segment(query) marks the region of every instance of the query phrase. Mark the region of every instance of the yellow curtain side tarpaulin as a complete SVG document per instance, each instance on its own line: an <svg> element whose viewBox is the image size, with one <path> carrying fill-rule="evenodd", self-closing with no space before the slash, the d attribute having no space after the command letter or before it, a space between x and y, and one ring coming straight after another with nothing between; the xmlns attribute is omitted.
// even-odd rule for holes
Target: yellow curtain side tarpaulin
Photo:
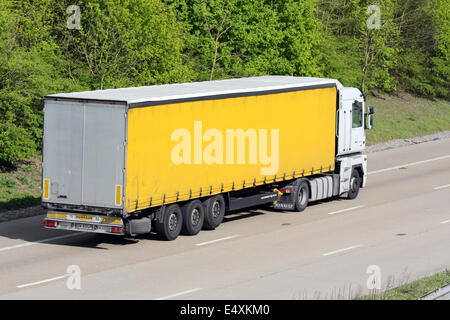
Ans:
<svg viewBox="0 0 450 320"><path fill-rule="evenodd" d="M324 172L334 170L335 156L336 87L262 95L177 103L129 109L128 122L126 189L125 205L128 212L228 191L237 190L284 179L291 179L295 171L295 177L320 173L321 167ZM245 150L246 158L245 164L226 164L226 129L254 129L258 134L260 129L267 130L268 152L269 157L271 149L271 130L278 130L279 138L279 160L278 171L272 175L261 175L261 168L270 166L260 163L259 156L256 164L249 164L249 140L246 139ZM209 129L219 130L223 137L223 156L224 164L194 164L194 124L201 120L202 134ZM191 164L174 164L172 157L172 149L180 142L171 140L173 132L178 129L185 129L191 133ZM203 151L212 141L203 141L202 145ZM237 144L235 140L235 160Z"/></svg>

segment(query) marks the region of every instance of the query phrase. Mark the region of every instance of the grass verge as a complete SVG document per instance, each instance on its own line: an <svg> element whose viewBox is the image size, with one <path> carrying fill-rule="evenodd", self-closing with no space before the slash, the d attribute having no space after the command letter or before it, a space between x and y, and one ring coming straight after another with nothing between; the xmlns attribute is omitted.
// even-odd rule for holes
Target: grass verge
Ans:
<svg viewBox="0 0 450 320"><path fill-rule="evenodd" d="M450 102L442 100L438 100L434 101L413 96L412 95L400 92L396 95L382 95L378 97L367 97L367 106L374 106L376 114L374 116L374 129L366 131L367 139L367 146L395 139L404 139L422 136L442 131L450 130Z"/></svg>
<svg viewBox="0 0 450 320"><path fill-rule="evenodd" d="M450 283L450 270L446 270L437 274L420 279L407 284L401 285L397 287L387 290L383 292L362 297L356 299L367 300L416 300L425 295L433 291Z"/></svg>
<svg viewBox="0 0 450 320"><path fill-rule="evenodd" d="M21 161L15 170L6 170L0 171L0 212L8 210L13 210L39 204L40 203L41 185L41 158L35 158L25 161Z"/></svg>

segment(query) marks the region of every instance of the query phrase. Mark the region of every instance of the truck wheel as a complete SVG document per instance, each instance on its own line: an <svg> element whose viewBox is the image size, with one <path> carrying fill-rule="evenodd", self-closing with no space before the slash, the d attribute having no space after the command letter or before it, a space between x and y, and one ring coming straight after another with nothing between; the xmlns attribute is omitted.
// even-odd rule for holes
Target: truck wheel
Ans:
<svg viewBox="0 0 450 320"><path fill-rule="evenodd" d="M204 229L211 230L215 229L220 225L223 220L225 212L225 201L222 195L217 195L208 199L203 203L205 210L205 216L203 225Z"/></svg>
<svg viewBox="0 0 450 320"><path fill-rule="evenodd" d="M298 186L297 191L295 195L295 211L300 212L304 211L308 204L309 200L309 183L306 181L302 181Z"/></svg>
<svg viewBox="0 0 450 320"><path fill-rule="evenodd" d="M199 233L202 228L204 220L204 208L202 204L199 200L193 200L184 205L181 209L183 218L183 223L181 232L186 235L195 235Z"/></svg>
<svg viewBox="0 0 450 320"><path fill-rule="evenodd" d="M158 219L155 224L156 231L158 235L162 240L166 240L170 241L176 239L180 233L182 227L183 221L182 213L180 207L175 204L169 206L166 210L161 222Z"/></svg>
<svg viewBox="0 0 450 320"><path fill-rule="evenodd" d="M350 188L348 192L347 198L350 199L355 199L357 196L359 192L361 184L361 179L358 171L357 170L353 170L352 175L350 179Z"/></svg>

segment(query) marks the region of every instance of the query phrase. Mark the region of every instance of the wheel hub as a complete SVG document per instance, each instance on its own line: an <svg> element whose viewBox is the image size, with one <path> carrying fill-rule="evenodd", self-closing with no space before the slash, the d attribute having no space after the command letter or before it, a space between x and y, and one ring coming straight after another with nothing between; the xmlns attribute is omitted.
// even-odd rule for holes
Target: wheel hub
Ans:
<svg viewBox="0 0 450 320"><path fill-rule="evenodd" d="M356 190L357 186L357 179L354 177L352 177L351 182L351 186L352 190Z"/></svg>
<svg viewBox="0 0 450 320"><path fill-rule="evenodd" d="M191 214L191 223L193 226L197 226L199 224L200 218L200 211L199 213L198 209L194 209Z"/></svg>
<svg viewBox="0 0 450 320"><path fill-rule="evenodd" d="M178 219L176 214L174 213L172 213L169 217L169 229L170 231L174 231L176 228L178 223Z"/></svg>
<svg viewBox="0 0 450 320"><path fill-rule="evenodd" d="M302 206L303 205L306 203L307 199L306 194L306 190L303 188L301 188L299 192L299 202Z"/></svg>
<svg viewBox="0 0 450 320"><path fill-rule="evenodd" d="M220 205L219 201L215 201L213 204L212 209L212 214L214 218L215 218L219 217L220 213Z"/></svg>

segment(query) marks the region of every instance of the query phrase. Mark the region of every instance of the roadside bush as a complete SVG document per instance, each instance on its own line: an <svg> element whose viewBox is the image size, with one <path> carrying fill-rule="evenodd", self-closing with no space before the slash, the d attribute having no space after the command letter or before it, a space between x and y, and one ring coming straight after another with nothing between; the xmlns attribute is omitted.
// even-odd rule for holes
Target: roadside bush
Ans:
<svg viewBox="0 0 450 320"><path fill-rule="evenodd" d="M0 124L0 166L15 166L19 160L28 158L34 155L36 151L36 146L29 132L23 128L17 126L11 123L4 124Z"/></svg>

